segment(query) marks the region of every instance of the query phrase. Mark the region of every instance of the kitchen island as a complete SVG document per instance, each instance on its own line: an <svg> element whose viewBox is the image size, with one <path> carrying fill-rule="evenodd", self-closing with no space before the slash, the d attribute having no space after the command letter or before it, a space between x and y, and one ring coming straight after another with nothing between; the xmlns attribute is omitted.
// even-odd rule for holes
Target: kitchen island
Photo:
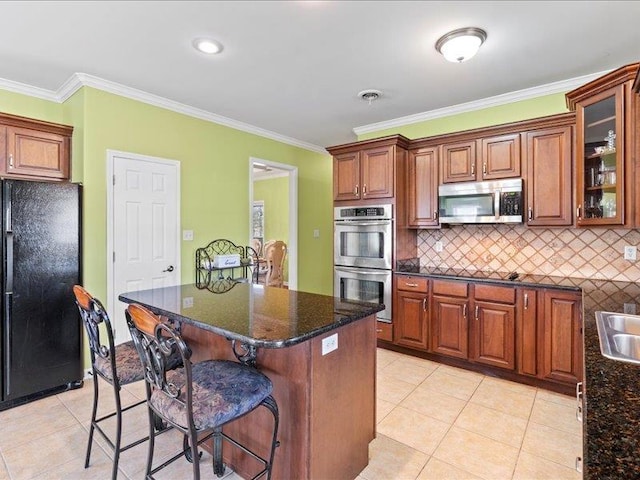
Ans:
<svg viewBox="0 0 640 480"><path fill-rule="evenodd" d="M280 410L279 447L276 451L272 477L280 479L353 479L368 465L368 444L375 436L376 313L383 309L382 305L342 300L328 296L239 282L223 293L216 293L195 285L182 285L121 294L119 299L127 303L139 303L177 324L193 353L193 362L208 359L231 359L254 365L274 383L273 393ZM225 432L263 456L270 446L269 438L273 420L267 412L257 411L225 427ZM259 469L252 458L237 449L225 446L224 461L240 475L247 478Z"/></svg>

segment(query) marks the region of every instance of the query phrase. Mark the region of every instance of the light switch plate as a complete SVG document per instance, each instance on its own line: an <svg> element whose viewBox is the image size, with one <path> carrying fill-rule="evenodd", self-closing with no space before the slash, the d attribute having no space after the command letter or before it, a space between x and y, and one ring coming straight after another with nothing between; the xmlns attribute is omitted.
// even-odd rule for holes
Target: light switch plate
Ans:
<svg viewBox="0 0 640 480"><path fill-rule="evenodd" d="M319 238L320 234L320 233L319 229L314 229L313 232L313 237L315 238Z"/></svg>
<svg viewBox="0 0 640 480"><path fill-rule="evenodd" d="M183 241L193 241L194 237L194 235L193 230L183 230Z"/></svg>
<svg viewBox="0 0 640 480"><path fill-rule="evenodd" d="M184 297L182 300L182 307L184 308L188 308L193 307L193 297Z"/></svg>

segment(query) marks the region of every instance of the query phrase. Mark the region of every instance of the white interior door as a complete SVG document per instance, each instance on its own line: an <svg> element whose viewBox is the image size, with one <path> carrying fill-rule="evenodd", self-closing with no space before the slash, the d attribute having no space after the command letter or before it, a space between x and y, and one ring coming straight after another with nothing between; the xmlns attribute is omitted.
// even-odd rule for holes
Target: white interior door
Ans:
<svg viewBox="0 0 640 480"><path fill-rule="evenodd" d="M179 162L119 152L110 151L108 164L112 170L111 201L112 209L111 222L112 268L109 312L115 331L116 344L131 340L124 315L126 305L118 300L118 295L125 292L155 288L178 284L180 279Z"/></svg>

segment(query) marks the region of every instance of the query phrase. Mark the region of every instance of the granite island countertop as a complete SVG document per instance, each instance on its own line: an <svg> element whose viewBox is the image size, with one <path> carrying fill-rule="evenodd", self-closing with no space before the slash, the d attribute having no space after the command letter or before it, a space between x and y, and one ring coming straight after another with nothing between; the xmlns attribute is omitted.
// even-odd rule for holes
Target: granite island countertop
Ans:
<svg viewBox="0 0 640 480"><path fill-rule="evenodd" d="M493 272L408 266L396 270L396 274L406 274L435 278L480 281L513 286L549 287L583 291L583 301L584 365L585 377L583 386L585 403L583 431L584 439L583 464L583 479L590 480L640 478L640 366L608 359L601 355L595 317L596 310L623 313L626 305L636 309L636 313L640 315L640 283L632 282L521 274L516 279L509 279L510 272Z"/></svg>
<svg viewBox="0 0 640 480"><path fill-rule="evenodd" d="M282 348L297 344L383 310L385 305L339 299L335 297L249 283L237 283L226 292L216 293L190 284L124 293L119 296L120 300L127 303L140 303L156 313L255 347L270 348Z"/></svg>

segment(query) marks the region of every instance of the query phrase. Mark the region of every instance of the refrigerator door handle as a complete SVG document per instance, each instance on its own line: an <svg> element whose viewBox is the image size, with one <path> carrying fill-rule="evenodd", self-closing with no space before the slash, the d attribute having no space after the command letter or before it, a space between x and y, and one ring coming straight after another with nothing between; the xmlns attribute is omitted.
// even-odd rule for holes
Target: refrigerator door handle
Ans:
<svg viewBox="0 0 640 480"><path fill-rule="evenodd" d="M3 191L4 195L3 201L5 210L5 233L12 233L12 186L11 182L5 182Z"/></svg>
<svg viewBox="0 0 640 480"><path fill-rule="evenodd" d="M10 295L13 291L13 232L7 232L5 237L6 245L6 255L5 259L6 264L5 275L5 295Z"/></svg>
<svg viewBox="0 0 640 480"><path fill-rule="evenodd" d="M12 299L12 292L5 292L5 307L3 327L5 332L3 350L4 356L3 360L4 366L4 377L2 398L5 399L11 395L11 344L12 340L11 336L12 332L11 325Z"/></svg>

